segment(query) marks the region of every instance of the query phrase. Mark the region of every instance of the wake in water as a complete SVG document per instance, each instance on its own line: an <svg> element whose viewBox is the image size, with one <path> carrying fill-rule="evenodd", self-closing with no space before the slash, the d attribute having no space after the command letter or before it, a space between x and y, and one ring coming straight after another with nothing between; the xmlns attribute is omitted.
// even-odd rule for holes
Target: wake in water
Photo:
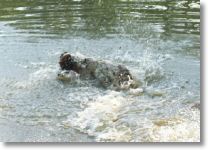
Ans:
<svg viewBox="0 0 208 150"><path fill-rule="evenodd" d="M131 97L125 95L119 92L108 91L105 96L100 96L94 97L92 101L86 102L84 110L81 111L69 116L67 121L63 121L62 125L75 128L91 136L94 136L96 141L101 142L195 142L199 141L200 137L200 113L198 109L192 109L188 107L179 110L176 114L169 117L159 118L154 118L148 117L143 114L145 110L149 109L148 104L144 104L136 107L138 112L133 112L136 110L131 106L135 104L135 99Z"/></svg>
<svg viewBox="0 0 208 150"><path fill-rule="evenodd" d="M109 90L110 88L100 96L101 95L96 95L92 97L82 106L83 110L78 112L73 113L68 116L68 120L62 122L63 126L67 127L71 127L76 129L91 136L95 137L95 140L99 142L164 142L168 142L199 141L200 137L200 114L198 109L193 109L189 106L184 109L184 108L179 109L178 112L167 117L156 117L150 113L149 116L145 116L146 111L155 112L159 112L158 108L158 104L162 106L164 102L164 100L157 102L147 100L151 97L160 97L163 99L165 94L157 90L151 89L151 86L144 88L133 88L128 90L128 92L121 91L119 92ZM156 67L156 64L150 64L149 67L145 66L144 79L146 85L150 85L155 82L159 81L166 76L162 70L161 66ZM138 102L142 104L136 104L137 112L132 113L133 105ZM142 103L142 99L147 102ZM149 109L149 105L154 105L152 106ZM194 126L189 126L190 123ZM69 72L67 75L71 74ZM109 71L108 69L105 71Z"/></svg>
<svg viewBox="0 0 208 150"><path fill-rule="evenodd" d="M171 95L175 86L162 88L154 85L161 84L168 77L161 64L168 59L161 58L158 62L147 57L144 59L140 58L139 67L135 70L130 67L129 69L135 77L142 77L143 87L133 89L116 91L109 88L102 88L95 85L96 80L84 80L80 78L80 74L75 72L67 72L71 81L68 82L57 80L58 65L49 65L45 63L33 63L28 67L23 67L27 69L30 67L34 67L36 71L32 72L29 76L28 80L22 81L13 81L3 85L8 85L13 97L15 97L15 101L5 101L0 107L2 110L2 115L13 118L18 122L27 125L38 126L42 125L50 128L50 130L56 133L63 131L61 134L72 134L70 130L77 130L84 134L89 138L92 137L93 141L102 142L175 142L192 141L196 142L200 140L200 112L198 107L191 107L191 105L180 105L180 99L174 99ZM86 141L86 139L80 139L80 141ZM71 137L67 140L71 141Z"/></svg>

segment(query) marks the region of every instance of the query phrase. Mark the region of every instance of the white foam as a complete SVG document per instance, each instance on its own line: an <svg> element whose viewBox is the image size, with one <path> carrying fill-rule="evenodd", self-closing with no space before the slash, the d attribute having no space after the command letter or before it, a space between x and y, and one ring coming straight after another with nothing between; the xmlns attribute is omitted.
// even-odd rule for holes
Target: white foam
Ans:
<svg viewBox="0 0 208 150"><path fill-rule="evenodd" d="M71 70L72 71L67 71L65 70L60 72L59 71L57 79L64 81L70 81L71 82L80 80L79 79L80 74L79 76L79 74Z"/></svg>
<svg viewBox="0 0 208 150"><path fill-rule="evenodd" d="M155 120L151 121L149 120L144 123L144 128L135 132L136 141L155 142L199 142L200 140L200 114L199 110L181 110L178 114L172 117L168 118ZM139 127L139 122L138 125Z"/></svg>
<svg viewBox="0 0 208 150"><path fill-rule="evenodd" d="M183 109L179 110L177 114L169 117L158 119L154 119L150 117L140 116L135 115L131 118L128 113L131 113L131 106L134 101L129 98L123 96L118 92L109 92L104 96L99 96L91 101L87 101L83 111L78 112L75 116L70 116L65 124L72 127L77 129L91 136L95 136L95 141L116 142L196 142L200 141L200 114L199 110L195 109ZM122 118L126 116L129 118Z"/></svg>
<svg viewBox="0 0 208 150"><path fill-rule="evenodd" d="M120 92L109 91L107 95L103 96L99 96L95 99L92 101L88 102L87 106L84 110L77 113L76 117L72 116L69 116L69 118L67 122L72 126L78 129L83 132L87 133L90 135L95 136L97 141L123 141L130 140L130 135L127 133L131 133L130 128L129 128L125 126L115 125L117 120L119 119L119 115L121 114L123 109L131 103L131 101L122 96Z"/></svg>
<svg viewBox="0 0 208 150"><path fill-rule="evenodd" d="M132 133L133 134L130 128L125 126L121 126L123 127L119 127L119 129L115 128L110 128L103 132L98 135L96 139L98 140L96 141L107 141L122 142L127 142L131 141L132 137Z"/></svg>
<svg viewBox="0 0 208 150"><path fill-rule="evenodd" d="M142 94L144 91L142 88L137 88L135 89L130 89L128 93L132 95L133 95L137 96Z"/></svg>

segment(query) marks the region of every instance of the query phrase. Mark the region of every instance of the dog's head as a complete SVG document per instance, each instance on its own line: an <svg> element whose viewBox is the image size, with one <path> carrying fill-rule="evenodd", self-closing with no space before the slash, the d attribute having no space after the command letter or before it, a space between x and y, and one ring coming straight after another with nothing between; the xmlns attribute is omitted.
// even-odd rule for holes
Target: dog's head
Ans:
<svg viewBox="0 0 208 150"><path fill-rule="evenodd" d="M74 57L72 57L69 53L65 52L62 54L61 54L59 63L62 70L72 70L78 73L80 72L80 68L78 64L75 60Z"/></svg>
<svg viewBox="0 0 208 150"><path fill-rule="evenodd" d="M59 62L59 64L62 70L71 70L71 66L70 63L72 60L72 58L70 54L66 52L62 53L64 54L61 54Z"/></svg>

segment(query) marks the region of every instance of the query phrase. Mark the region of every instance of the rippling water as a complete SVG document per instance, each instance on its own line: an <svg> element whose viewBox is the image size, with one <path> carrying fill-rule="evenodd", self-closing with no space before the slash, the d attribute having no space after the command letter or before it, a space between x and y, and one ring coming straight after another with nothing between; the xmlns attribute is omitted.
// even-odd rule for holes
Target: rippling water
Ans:
<svg viewBox="0 0 208 150"><path fill-rule="evenodd" d="M200 141L200 110L196 107L191 107L196 103L200 103L200 2L196 0L170 1L164 0L57 0L1 0L0 5L0 111L0 141L7 141L112 141L141 142L176 141ZM78 56L82 55L96 59L103 60L116 64L123 64L143 83L144 93L136 94L132 91L118 92L95 87L91 81L79 81L69 84L65 84L55 79L59 68L58 61L60 54L66 51Z"/></svg>

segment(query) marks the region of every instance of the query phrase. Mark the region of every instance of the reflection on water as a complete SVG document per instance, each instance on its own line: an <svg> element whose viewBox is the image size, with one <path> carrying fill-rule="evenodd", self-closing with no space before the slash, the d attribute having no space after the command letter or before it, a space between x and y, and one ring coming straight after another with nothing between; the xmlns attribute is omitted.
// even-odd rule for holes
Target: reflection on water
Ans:
<svg viewBox="0 0 208 150"><path fill-rule="evenodd" d="M200 114L199 109L191 107L195 103L200 103L200 4L198 0L93 0L1 0L0 5L0 119L0 141L129 141L135 142L160 141L200 141ZM82 55L96 59L105 60L115 64L123 64L143 83L144 93L140 94L131 91L125 92L116 92L95 87L91 81L79 81L75 84L64 84L56 80L56 75L58 68L58 58L63 51L68 51L78 56Z"/></svg>
<svg viewBox="0 0 208 150"><path fill-rule="evenodd" d="M198 0L171 1L167 0L141 0L143 1L137 0L132 1L124 0L82 0L78 1L74 0L55 0L57 1L49 0L1 0L0 11L0 21L9 21L9 24L18 29L23 29L23 32L42 33L66 35L82 35L86 34L93 37L100 36L100 37L109 36L116 34L130 34L130 36L136 36L143 37L149 34L145 32L156 32L154 31L145 31L146 25L150 26L154 26L154 30L161 33L165 36L170 36L175 33L182 34L187 34L187 33L199 35L200 21L199 11L200 5Z"/></svg>

